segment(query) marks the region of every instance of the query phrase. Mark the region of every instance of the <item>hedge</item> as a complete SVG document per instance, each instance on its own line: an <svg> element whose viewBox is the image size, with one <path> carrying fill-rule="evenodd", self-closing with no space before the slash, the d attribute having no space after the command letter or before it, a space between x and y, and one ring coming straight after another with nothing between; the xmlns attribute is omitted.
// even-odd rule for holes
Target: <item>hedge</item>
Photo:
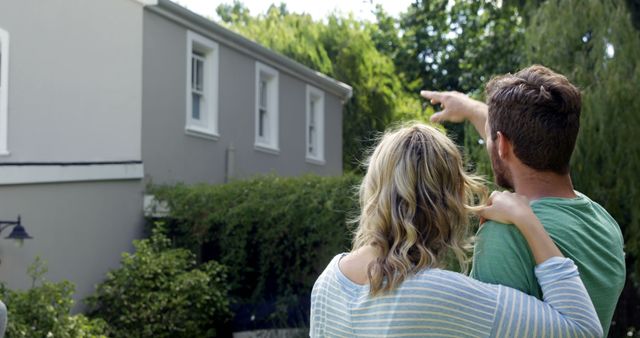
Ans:
<svg viewBox="0 0 640 338"><path fill-rule="evenodd" d="M172 186L156 186L149 189L156 199L169 208L168 223L177 244L192 249L203 262L214 259L228 267L230 293L236 314L236 329L246 329L276 326L303 326L308 324L308 311L309 295L315 280L334 255L349 250L351 235L347 223L358 205L354 189L362 179L354 174L340 177L307 176L292 178L262 176L221 185L204 185L188 186L180 184Z"/></svg>

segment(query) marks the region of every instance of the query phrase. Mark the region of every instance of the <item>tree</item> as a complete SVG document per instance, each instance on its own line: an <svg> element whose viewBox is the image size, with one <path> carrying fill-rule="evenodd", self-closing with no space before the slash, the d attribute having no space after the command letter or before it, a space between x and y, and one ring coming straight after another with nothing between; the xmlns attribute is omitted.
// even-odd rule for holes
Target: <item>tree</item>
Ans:
<svg viewBox="0 0 640 338"><path fill-rule="evenodd" d="M636 29L640 30L640 0L626 0L627 5L631 14L633 24Z"/></svg>
<svg viewBox="0 0 640 338"><path fill-rule="evenodd" d="M423 88L435 90L454 90L470 94L478 98L482 97L485 82L495 75L514 71L521 64L521 50L524 34L524 19L520 8L528 8L518 3L523 0L503 1L482 1L416 0L400 18L400 29L403 33L400 44L402 49L396 53L395 63L407 91L415 92ZM479 136L470 128L457 124L445 124L449 134L458 144L469 146L465 151L481 169L489 167L482 162L484 147L478 144Z"/></svg>
<svg viewBox="0 0 640 338"><path fill-rule="evenodd" d="M408 11L401 16L400 25L403 32L403 44L408 50L396 60L396 66L411 79L411 75L421 79L421 87L439 90L456 90L469 93L482 91L483 85L490 76L513 71L520 63L519 48L522 44L523 32L522 19L519 6L495 1L479 1L417 0L409 7Z"/></svg>
<svg viewBox="0 0 640 338"><path fill-rule="evenodd" d="M581 128L572 162L572 177L575 187L605 207L620 224L625 239L625 249L628 253L629 272L637 282L640 271L640 212L640 175L640 143L636 138L640 125L640 100L637 95L640 84L640 33L633 28L632 19L633 11L626 7L622 0L566 0L545 2L532 12L525 33L526 48L522 50L524 65L538 63L547 66L565 75L581 89L583 95L581 118ZM616 336L628 335L627 326L640 324L635 314L638 302L637 284L629 280L619 304L610 335Z"/></svg>

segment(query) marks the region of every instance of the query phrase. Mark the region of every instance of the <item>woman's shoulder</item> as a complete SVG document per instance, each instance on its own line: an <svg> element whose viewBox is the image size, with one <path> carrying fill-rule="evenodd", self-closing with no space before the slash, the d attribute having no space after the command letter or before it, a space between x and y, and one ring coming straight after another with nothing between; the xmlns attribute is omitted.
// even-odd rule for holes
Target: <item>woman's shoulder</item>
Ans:
<svg viewBox="0 0 640 338"><path fill-rule="evenodd" d="M335 255L327 265L323 271L320 276L322 276L330 272L335 271L338 267L338 263L342 257L343 257L347 254L345 253L342 253Z"/></svg>
<svg viewBox="0 0 640 338"><path fill-rule="evenodd" d="M339 260L347 254L345 253L340 253L332 258L331 260L316 280L313 289L315 290L319 288L325 287L329 283L337 281L337 275L340 271L338 265Z"/></svg>

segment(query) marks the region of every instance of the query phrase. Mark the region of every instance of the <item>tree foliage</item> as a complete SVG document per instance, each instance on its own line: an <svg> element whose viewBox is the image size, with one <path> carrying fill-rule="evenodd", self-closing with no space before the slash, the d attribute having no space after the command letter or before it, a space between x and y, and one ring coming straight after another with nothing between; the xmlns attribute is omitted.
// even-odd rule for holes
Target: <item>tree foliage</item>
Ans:
<svg viewBox="0 0 640 338"><path fill-rule="evenodd" d="M407 48L399 54L395 65L405 73L410 81L417 78L421 87L437 90L456 90L468 93L480 91L485 83L491 76L512 71L520 62L519 48L523 39L522 18L518 6L504 4L500 1L459 1L437 0L431 1L417 0L401 15L400 24L403 32L401 45Z"/></svg>
<svg viewBox="0 0 640 338"><path fill-rule="evenodd" d="M416 92L420 89L428 89L441 91L456 90L481 98L485 82L495 75L514 71L521 63L520 49L524 40L523 9L530 5L523 6L515 1L483 1L415 0L400 17L399 26L402 33L399 44L400 50L395 52L395 63L407 91ZM478 136L470 127L465 129L463 125L446 124L449 134L458 144L472 145L474 149L467 149L468 153L481 154L482 148L477 146Z"/></svg>

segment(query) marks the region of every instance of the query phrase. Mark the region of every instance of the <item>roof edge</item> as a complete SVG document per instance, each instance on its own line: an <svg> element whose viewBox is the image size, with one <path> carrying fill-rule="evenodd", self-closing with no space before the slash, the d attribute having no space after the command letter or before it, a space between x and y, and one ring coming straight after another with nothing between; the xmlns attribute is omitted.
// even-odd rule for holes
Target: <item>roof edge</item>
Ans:
<svg viewBox="0 0 640 338"><path fill-rule="evenodd" d="M233 48L243 53L257 57L261 62L265 62L300 79L308 81L319 87L329 91L341 98L343 102L351 98L353 91L351 86L310 68L288 57L274 51L224 27L170 0L154 0L157 4L149 6L145 6L145 8L174 21L188 28L192 25L200 29L199 33L212 34L214 39L229 47Z"/></svg>
<svg viewBox="0 0 640 338"><path fill-rule="evenodd" d="M131 0L138 3L142 5L143 6L151 6L156 5L158 4L158 0Z"/></svg>

